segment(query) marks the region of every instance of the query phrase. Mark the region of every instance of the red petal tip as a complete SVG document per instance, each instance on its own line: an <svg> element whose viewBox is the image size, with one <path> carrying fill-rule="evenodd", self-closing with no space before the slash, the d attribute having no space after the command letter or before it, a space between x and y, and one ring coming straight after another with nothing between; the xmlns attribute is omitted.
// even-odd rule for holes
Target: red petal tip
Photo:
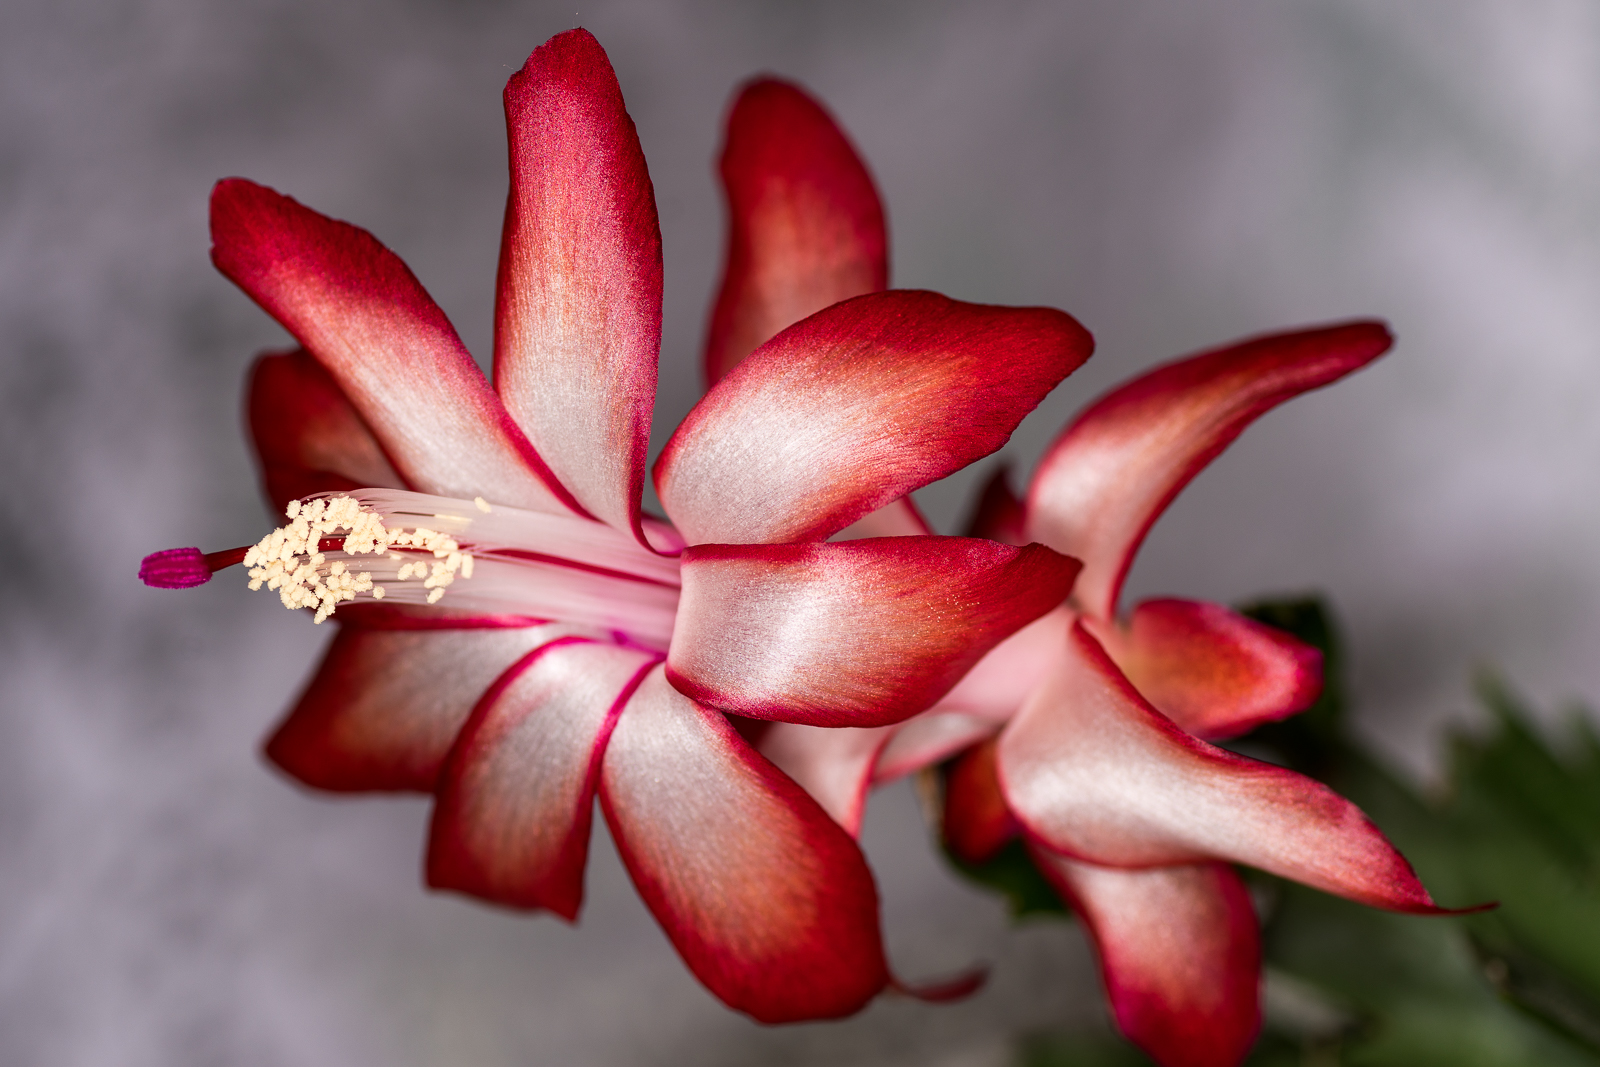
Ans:
<svg viewBox="0 0 1600 1067"><path fill-rule="evenodd" d="M155 588L174 589L191 588L208 582L212 576L212 570L207 565L205 557L197 547L167 549L151 554L142 559L138 576L147 585Z"/></svg>

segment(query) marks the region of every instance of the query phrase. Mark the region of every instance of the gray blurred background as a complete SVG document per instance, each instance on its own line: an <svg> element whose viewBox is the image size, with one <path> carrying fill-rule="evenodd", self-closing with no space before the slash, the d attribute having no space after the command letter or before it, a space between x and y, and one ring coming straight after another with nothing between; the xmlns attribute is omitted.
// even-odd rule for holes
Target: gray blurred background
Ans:
<svg viewBox="0 0 1600 1067"><path fill-rule="evenodd" d="M425 893L420 886L421 800L314 798L267 770L255 750L310 666L323 633L230 579L181 595L139 586L138 558L162 546L248 544L268 526L239 428L241 375L253 353L287 336L208 266L205 198L215 178L243 174L370 229L407 259L479 354L487 350L505 170L500 87L534 45L580 22L608 48L642 138L660 205L668 273L659 426L671 427L699 392L698 346L723 234L711 163L730 90L760 70L801 79L829 103L871 163L889 207L896 281L972 300L1063 306L1097 333L1100 353L1027 421L1007 451L1023 474L1064 419L1098 391L1156 361L1252 332L1366 314L1391 320L1400 346L1374 369L1269 416L1194 484L1157 528L1134 573L1131 591L1232 599L1313 588L1331 592L1348 627L1362 727L1394 759L1426 775L1446 722L1469 721L1469 672L1489 662L1547 705L1600 690L1600 194L1600 8L1588 0L1332 0L749 4L726 0L587 3L8 0L0 14L0 435L6 456L0 738L0 1063L33 1065L1002 1064L1011 1034L1099 1015L1092 971L1078 936L1060 925L1009 929L995 903L956 884L930 852L909 789L883 792L867 819L895 962L912 977L995 961L990 989L957 1008L886 1001L847 1022L764 1030L724 1010L686 975L597 833L588 908L578 929ZM963 510L965 486L921 494L945 531Z"/></svg>

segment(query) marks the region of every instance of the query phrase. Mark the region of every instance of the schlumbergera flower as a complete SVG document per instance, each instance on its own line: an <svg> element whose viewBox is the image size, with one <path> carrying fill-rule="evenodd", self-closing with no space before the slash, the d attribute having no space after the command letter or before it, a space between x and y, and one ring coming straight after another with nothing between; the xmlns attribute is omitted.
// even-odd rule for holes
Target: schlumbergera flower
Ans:
<svg viewBox="0 0 1600 1067"><path fill-rule="evenodd" d="M1297 394L1330 383L1381 355L1392 343L1382 324L1359 322L1253 339L1163 366L1102 397L1072 423L1043 458L1025 502L1014 499L999 476L985 494L977 532L1011 543L1038 541L1085 561L1071 598L993 650L934 709L897 726L833 730L775 722L761 735L761 750L803 784L846 829L857 833L868 787L963 753L948 776L943 830L953 851L971 862L986 860L1020 832L1044 873L1079 914L1096 945L1111 1006L1122 1031L1169 1067L1223 1067L1244 1058L1259 1026L1259 934L1249 895L1231 863L1250 865L1375 906L1414 912L1438 911L1404 859L1354 806L1315 781L1210 745L1309 707L1321 689L1321 662L1316 650L1219 605L1172 599L1146 600L1124 620L1117 612L1120 587L1146 531L1179 491L1256 417ZM751 346L817 306L888 284L883 212L865 167L825 111L793 85L764 79L746 87L731 111L722 168L733 222L727 266L706 355L712 381Z"/></svg>
<svg viewBox="0 0 1600 1067"><path fill-rule="evenodd" d="M498 276L492 387L412 273L369 234L243 179L220 182L211 200L215 265L282 324L303 348L259 360L250 385L249 418L269 495L291 521L252 549L204 555L192 548L153 554L141 571L150 584L185 587L239 561L293 607L310 607L340 627L322 663L266 751L301 782L331 790L419 790L437 793L426 862L429 883L501 903L577 917L595 797L636 886L693 972L723 1001L765 1022L853 1013L888 984L874 882L854 841L797 785L747 743L727 716L828 726L883 726L927 709L986 651L1065 597L1079 564L1047 548L930 535L825 542L911 491L999 448L1026 412L1090 353L1090 336L1064 312L967 305L925 292L885 292L836 305L781 332L708 393L670 439L655 468L655 484L671 525L644 515L640 505L660 337L661 257L654 196L635 131L605 53L588 32L574 29L538 48L505 89L512 175Z"/></svg>

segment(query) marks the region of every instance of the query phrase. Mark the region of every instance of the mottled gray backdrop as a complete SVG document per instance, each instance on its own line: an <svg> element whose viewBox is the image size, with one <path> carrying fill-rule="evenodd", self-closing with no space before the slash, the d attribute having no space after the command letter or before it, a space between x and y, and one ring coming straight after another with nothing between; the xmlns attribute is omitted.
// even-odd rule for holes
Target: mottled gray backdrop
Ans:
<svg viewBox="0 0 1600 1067"><path fill-rule="evenodd" d="M8 0L0 16L0 384L4 407L2 714L0 718L0 1063L30 1065L1001 1064L1010 1033L1097 1015L1093 979L1078 936L1060 926L1008 930L995 904L955 884L930 854L907 789L882 794L868 820L895 962L915 976L996 960L991 989L955 1009L887 1002L846 1023L765 1030L725 1011L686 976L598 834L587 913L577 929L424 893L419 884L422 801L314 798L268 771L254 747L299 683L323 635L231 577L185 595L142 588L133 577L141 555L162 546L246 544L267 526L238 426L242 369L284 334L208 266L206 192L217 177L244 174L369 228L406 258L480 354L487 346L504 172L500 85L542 39L581 21L609 48L650 162L662 213L668 280L659 425L669 428L697 395L697 351L723 225L709 167L725 102L738 80L763 70L800 78L829 102L871 162L889 205L896 281L973 300L1061 305L1096 331L1100 354L1029 419L1007 451L1024 473L1062 420L1098 390L1165 357L1265 329L1375 313L1394 323L1400 346L1375 369L1268 417L1190 489L1155 532L1133 576L1133 591L1237 599L1268 591L1330 590L1349 628L1363 727L1416 770L1427 770L1443 723L1467 718L1473 665L1493 663L1546 703L1600 691L1600 215L1600 9L1588 0L1271 0L754 4L728 0L586 3ZM922 494L946 530L957 520L963 490Z"/></svg>

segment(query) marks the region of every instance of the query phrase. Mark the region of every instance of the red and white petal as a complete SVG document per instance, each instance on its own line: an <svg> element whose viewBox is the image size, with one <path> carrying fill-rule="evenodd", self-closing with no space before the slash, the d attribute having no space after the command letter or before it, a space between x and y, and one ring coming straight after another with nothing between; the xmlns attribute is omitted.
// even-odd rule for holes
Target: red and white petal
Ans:
<svg viewBox="0 0 1600 1067"><path fill-rule="evenodd" d="M265 754L277 766L306 785L332 791L432 791L455 737L485 690L520 657L568 632L558 625L508 626L453 629L380 629L348 624L341 626L295 706L266 743Z"/></svg>
<svg viewBox="0 0 1600 1067"><path fill-rule="evenodd" d="M1096 947L1108 999L1120 1031L1164 1067L1237 1067L1249 1053L1260 1027L1260 933L1248 891L1234 869L1219 863L1127 870L1085 864L1035 848L1034 858L1042 871L1083 920Z"/></svg>
<svg viewBox="0 0 1600 1067"><path fill-rule="evenodd" d="M636 132L605 52L588 30L576 29L556 36L537 49L505 88L511 179L498 278L494 367L497 389L508 410L564 486L591 515L640 537L640 500L656 384L661 322L662 257L653 190Z"/></svg>
<svg viewBox="0 0 1600 1067"><path fill-rule="evenodd" d="M1062 601L1078 568L1076 562L1037 545L1017 548L976 539L935 537L896 537L823 544L771 545L701 545L687 549L682 558L683 591L667 663L668 677L685 695L719 710L749 717L827 726L881 726L901 721L934 704L991 648Z"/></svg>
<svg viewBox="0 0 1600 1067"><path fill-rule="evenodd" d="M757 745L758 751L811 795L834 820L853 836L859 836L867 796L878 755L893 733L893 727L855 728L825 728L785 722L772 722L761 734Z"/></svg>
<svg viewBox="0 0 1600 1067"><path fill-rule="evenodd" d="M1142 699L1080 623L1073 632L1054 673L1002 735L999 754L1000 782L1010 808L1033 839L1071 857L1110 866L1147 867L1225 860L1250 865L1362 903L1393 910L1425 913L1437 910L1406 860L1355 806L1321 784L1296 773L1219 749L1186 734Z"/></svg>
<svg viewBox="0 0 1600 1067"><path fill-rule="evenodd" d="M1151 524L1185 485L1261 414L1301 393L1326 385L1374 360L1391 346L1392 337L1380 322L1355 323L1256 338L1161 366L1102 397L1078 416L1051 446L1037 470L1028 495L1026 536L1084 560L1085 569L1075 597L1086 612L1108 620L1114 615L1118 592L1131 561Z"/></svg>
<svg viewBox="0 0 1600 1067"><path fill-rule="evenodd" d="M785 330L746 359L704 396L669 440L654 470L661 503L689 544L822 540L863 516L1000 448L1021 419L1093 350L1091 336L1066 313L1046 308L1008 308L961 303L926 291L875 293L839 303Z"/></svg>
<svg viewBox="0 0 1600 1067"><path fill-rule="evenodd" d="M303 349L259 355L250 373L247 389L247 419L266 495L280 513L289 501L323 492L339 492L365 487L405 487L371 432L326 370Z"/></svg>
<svg viewBox="0 0 1600 1067"><path fill-rule="evenodd" d="M515 907L549 909L573 922L582 903L584 869L602 757L619 713L655 660L650 655L613 645L568 637L531 652L486 693L458 738L442 775L431 827L427 864L428 884Z"/></svg>
<svg viewBox="0 0 1600 1067"><path fill-rule="evenodd" d="M706 380L713 384L753 350L790 325L838 301L887 288L887 234L881 202L866 167L826 109L796 85L762 77L745 85L729 113L720 171L729 207L730 226L724 275L713 311L705 355Z"/></svg>
<svg viewBox="0 0 1600 1067"><path fill-rule="evenodd" d="M500 402L441 311L400 259L363 229L323 216L263 186L238 178L218 182L211 199L212 258L216 266L284 326L327 369L412 489L469 500L479 494L493 501L540 510L566 512L566 496Z"/></svg>
<svg viewBox="0 0 1600 1067"><path fill-rule="evenodd" d="M885 987L889 977L879 930L877 890L864 859L853 840L803 790L750 747L721 714L702 707L672 689L660 671L652 671L625 707L604 756L600 793L602 807L623 860L645 902L697 978L728 1005L766 1023L842 1017L860 1009Z"/></svg>
<svg viewBox="0 0 1600 1067"><path fill-rule="evenodd" d="M1009 811L999 784L996 764L997 738L991 737L966 751L954 761L945 777L942 828L944 840L952 852L965 863L978 864L989 859L1020 832L1020 827Z"/></svg>
<svg viewBox="0 0 1600 1067"><path fill-rule="evenodd" d="M1176 599L1153 599L1137 605L1126 627L1086 618L1085 623L1129 681L1149 703L1187 732L1211 741L1240 736L1259 725L1301 712L1317 700L1322 688L1322 657L1320 651L1277 629L1252 620L1218 604Z"/></svg>

